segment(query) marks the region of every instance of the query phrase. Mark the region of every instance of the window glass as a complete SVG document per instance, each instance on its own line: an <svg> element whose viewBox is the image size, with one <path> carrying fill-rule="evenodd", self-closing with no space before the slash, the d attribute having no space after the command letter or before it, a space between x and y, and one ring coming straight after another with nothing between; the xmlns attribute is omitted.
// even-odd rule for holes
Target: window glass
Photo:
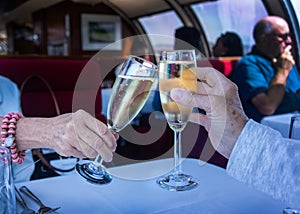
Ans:
<svg viewBox="0 0 300 214"><path fill-rule="evenodd" d="M291 4L292 3L297 16L298 21L300 24L299 16L300 18L300 1L298 0L291 0Z"/></svg>
<svg viewBox="0 0 300 214"><path fill-rule="evenodd" d="M158 53L162 50L169 50L173 49L174 44L174 40L175 30L176 29L182 26L183 26L183 24L177 15L174 11L168 11L170 12L166 12L145 17L137 19L141 23L145 30L147 34L156 34L170 36L170 39L164 40L162 41L157 39L153 39L150 37L151 42L155 51Z"/></svg>
<svg viewBox="0 0 300 214"><path fill-rule="evenodd" d="M252 31L255 24L258 20L267 15L267 13L261 1L262 0L243 0L243 4L240 0L219 0L219 1L199 3L192 6L192 8L199 20L202 25L211 49L216 40L221 34L227 31L232 31L236 33L241 37L244 47L244 53L250 52L251 47L254 43L252 36Z"/></svg>

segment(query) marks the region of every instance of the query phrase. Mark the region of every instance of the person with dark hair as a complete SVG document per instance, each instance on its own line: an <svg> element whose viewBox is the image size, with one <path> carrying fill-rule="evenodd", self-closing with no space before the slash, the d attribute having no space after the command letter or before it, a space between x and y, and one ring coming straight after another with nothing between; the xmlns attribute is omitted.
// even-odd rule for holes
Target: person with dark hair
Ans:
<svg viewBox="0 0 300 214"><path fill-rule="evenodd" d="M201 42L201 36L200 32L197 28L193 27L183 26L185 27L181 27L175 30L175 39L174 48L175 50L186 49L190 49L194 48L197 55L201 53L203 53L203 46Z"/></svg>
<svg viewBox="0 0 300 214"><path fill-rule="evenodd" d="M253 47L251 53L244 56L237 64L231 74L231 80L237 84L242 103L247 116L257 121L261 121L264 116L291 112L300 110L300 75L297 69L291 52L292 44L289 27L287 22L283 18L275 16L267 16L259 21L255 26L253 31L253 35L256 44Z"/></svg>
<svg viewBox="0 0 300 214"><path fill-rule="evenodd" d="M242 41L238 34L237 34L233 32L226 32L225 34L221 34L220 38L219 36L215 44L212 49L213 49L213 56L216 57L236 56L242 56L243 54L243 48Z"/></svg>

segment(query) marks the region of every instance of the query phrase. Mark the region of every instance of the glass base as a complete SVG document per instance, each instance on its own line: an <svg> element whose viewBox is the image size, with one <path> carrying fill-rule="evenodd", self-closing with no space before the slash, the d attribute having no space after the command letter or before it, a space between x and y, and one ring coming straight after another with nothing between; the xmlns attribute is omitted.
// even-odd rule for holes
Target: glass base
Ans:
<svg viewBox="0 0 300 214"><path fill-rule="evenodd" d="M300 211L293 209L289 208L285 208L283 211L283 214L300 214Z"/></svg>
<svg viewBox="0 0 300 214"><path fill-rule="evenodd" d="M94 184L98 184L101 185L110 183L112 180L112 176L105 171L101 166L98 167L96 166L92 163L86 163L82 164L76 164L76 171L84 178L89 182Z"/></svg>
<svg viewBox="0 0 300 214"><path fill-rule="evenodd" d="M184 191L193 189L198 186L198 183L192 176L180 173L181 174L172 174L165 176L167 177L162 177L157 180L157 183L161 188L166 189L170 191Z"/></svg>

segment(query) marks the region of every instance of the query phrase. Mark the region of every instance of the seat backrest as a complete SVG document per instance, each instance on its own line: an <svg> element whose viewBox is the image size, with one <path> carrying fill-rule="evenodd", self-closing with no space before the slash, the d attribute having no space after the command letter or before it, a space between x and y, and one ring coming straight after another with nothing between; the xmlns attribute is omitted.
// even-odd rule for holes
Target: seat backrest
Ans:
<svg viewBox="0 0 300 214"><path fill-rule="evenodd" d="M212 67L224 74L224 75L228 77L232 71L237 62L239 61L240 57L225 57L223 58L214 58L210 59L200 60L197 61L197 65L200 67Z"/></svg>
<svg viewBox="0 0 300 214"><path fill-rule="evenodd" d="M26 116L37 116L50 117L55 116L59 113L73 112L80 108L96 115L100 114L102 109L101 92L101 86L102 78L99 64L95 62L84 59L70 59L30 57L26 58L22 57L23 58L0 58L0 75L6 76L16 83L21 90L21 103L23 114ZM54 105L58 104L58 108Z"/></svg>

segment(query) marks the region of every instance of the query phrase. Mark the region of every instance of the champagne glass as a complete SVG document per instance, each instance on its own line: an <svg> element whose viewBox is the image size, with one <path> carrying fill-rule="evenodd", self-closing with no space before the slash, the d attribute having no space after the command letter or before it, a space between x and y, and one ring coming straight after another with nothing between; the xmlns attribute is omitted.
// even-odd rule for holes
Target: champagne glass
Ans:
<svg viewBox="0 0 300 214"><path fill-rule="evenodd" d="M169 126L174 132L174 168L171 173L158 179L157 182L159 186L165 189L173 191L183 191L192 189L196 187L199 183L191 176L183 173L181 167L181 133L184 129L187 123L189 117L192 111L192 107L188 107L178 104L171 99L170 93L173 88L184 88L192 91L196 91L197 85L197 78L195 74L196 63L195 50L175 50L173 51L163 51L161 57L159 68L159 87L160 95L163 111Z"/></svg>
<svg viewBox="0 0 300 214"><path fill-rule="evenodd" d="M107 115L107 124L109 129L112 133L116 133L120 131L128 125L133 120L143 107L149 96L151 88L156 78L158 67L152 63L142 58L136 56L130 55L123 64L121 69L112 88L108 104ZM102 158L98 155L94 161L92 162L81 164L77 164L76 168L78 173L88 181L95 184L106 184L111 182L112 178L110 174L106 172L106 171L102 165Z"/></svg>

